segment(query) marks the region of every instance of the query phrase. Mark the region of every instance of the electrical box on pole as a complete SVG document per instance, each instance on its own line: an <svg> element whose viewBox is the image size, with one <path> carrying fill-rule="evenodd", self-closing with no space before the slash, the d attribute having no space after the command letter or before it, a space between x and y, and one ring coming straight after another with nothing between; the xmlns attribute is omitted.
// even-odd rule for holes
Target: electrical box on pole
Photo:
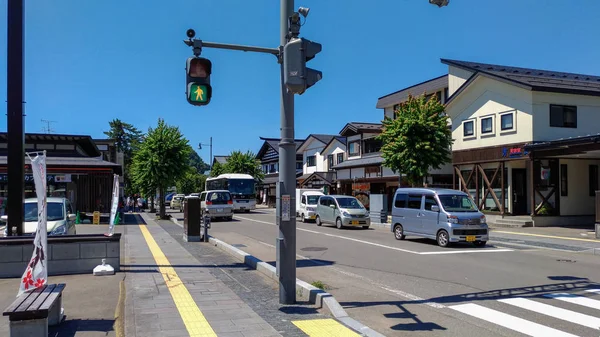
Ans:
<svg viewBox="0 0 600 337"><path fill-rule="evenodd" d="M303 38L293 38L284 46L283 55L284 77L284 83L290 92L296 94L303 94L309 88L322 79L322 72L306 67L306 63L315 57L322 49L322 45Z"/></svg>
<svg viewBox="0 0 600 337"><path fill-rule="evenodd" d="M209 104L212 96L212 88L210 84L210 77L212 70L212 64L210 60L200 57L191 57L187 59L186 66L186 96L189 103L197 106L201 106Z"/></svg>

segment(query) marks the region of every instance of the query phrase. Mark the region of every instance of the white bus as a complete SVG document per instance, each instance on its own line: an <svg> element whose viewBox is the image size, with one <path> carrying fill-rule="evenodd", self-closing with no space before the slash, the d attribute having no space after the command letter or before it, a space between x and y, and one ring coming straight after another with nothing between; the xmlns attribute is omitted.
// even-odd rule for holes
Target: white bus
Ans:
<svg viewBox="0 0 600 337"><path fill-rule="evenodd" d="M206 181L206 191L213 190L229 190L233 199L234 211L242 211L249 212L256 208L255 180L251 175L245 174L222 174L216 177L208 178Z"/></svg>

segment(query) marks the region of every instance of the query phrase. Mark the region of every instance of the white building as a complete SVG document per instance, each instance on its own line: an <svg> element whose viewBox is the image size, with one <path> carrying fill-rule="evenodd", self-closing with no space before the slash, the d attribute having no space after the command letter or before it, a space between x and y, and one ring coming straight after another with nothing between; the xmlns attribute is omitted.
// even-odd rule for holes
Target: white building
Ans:
<svg viewBox="0 0 600 337"><path fill-rule="evenodd" d="M321 188L325 187L326 191L331 192L336 191L336 172L332 169L335 164L344 160L345 147L346 138L338 135L311 134L306 139L298 148L297 153L302 155L303 161L303 175L298 178L299 187L314 188Z"/></svg>

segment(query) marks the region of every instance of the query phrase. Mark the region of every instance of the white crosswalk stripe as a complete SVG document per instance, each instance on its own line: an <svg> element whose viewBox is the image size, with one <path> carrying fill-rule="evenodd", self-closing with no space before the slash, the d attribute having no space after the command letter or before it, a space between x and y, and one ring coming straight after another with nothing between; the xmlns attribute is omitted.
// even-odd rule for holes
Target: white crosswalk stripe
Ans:
<svg viewBox="0 0 600 337"><path fill-rule="evenodd" d="M475 303L468 303L453 305L448 308L525 335L536 337L575 337L579 334L586 336L600 336L600 301L587 296L600 295L600 289L586 289L580 291L580 294L562 292L541 295L547 299L539 298L514 297ZM531 317L524 316L525 311L532 312ZM485 307L485 303L489 303L492 308ZM581 310L586 313L577 312ZM560 306L567 306L567 309ZM553 319L557 320L553 324Z"/></svg>

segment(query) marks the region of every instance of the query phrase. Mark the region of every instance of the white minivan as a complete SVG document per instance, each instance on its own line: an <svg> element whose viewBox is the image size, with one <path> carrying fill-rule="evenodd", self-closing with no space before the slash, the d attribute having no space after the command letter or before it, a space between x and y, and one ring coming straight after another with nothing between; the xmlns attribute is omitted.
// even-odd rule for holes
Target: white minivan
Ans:
<svg viewBox="0 0 600 337"><path fill-rule="evenodd" d="M325 195L319 191L306 191L301 194L299 205L297 212L300 218L300 222L304 222L308 220L315 220L316 216L316 211L318 203L319 197Z"/></svg>

